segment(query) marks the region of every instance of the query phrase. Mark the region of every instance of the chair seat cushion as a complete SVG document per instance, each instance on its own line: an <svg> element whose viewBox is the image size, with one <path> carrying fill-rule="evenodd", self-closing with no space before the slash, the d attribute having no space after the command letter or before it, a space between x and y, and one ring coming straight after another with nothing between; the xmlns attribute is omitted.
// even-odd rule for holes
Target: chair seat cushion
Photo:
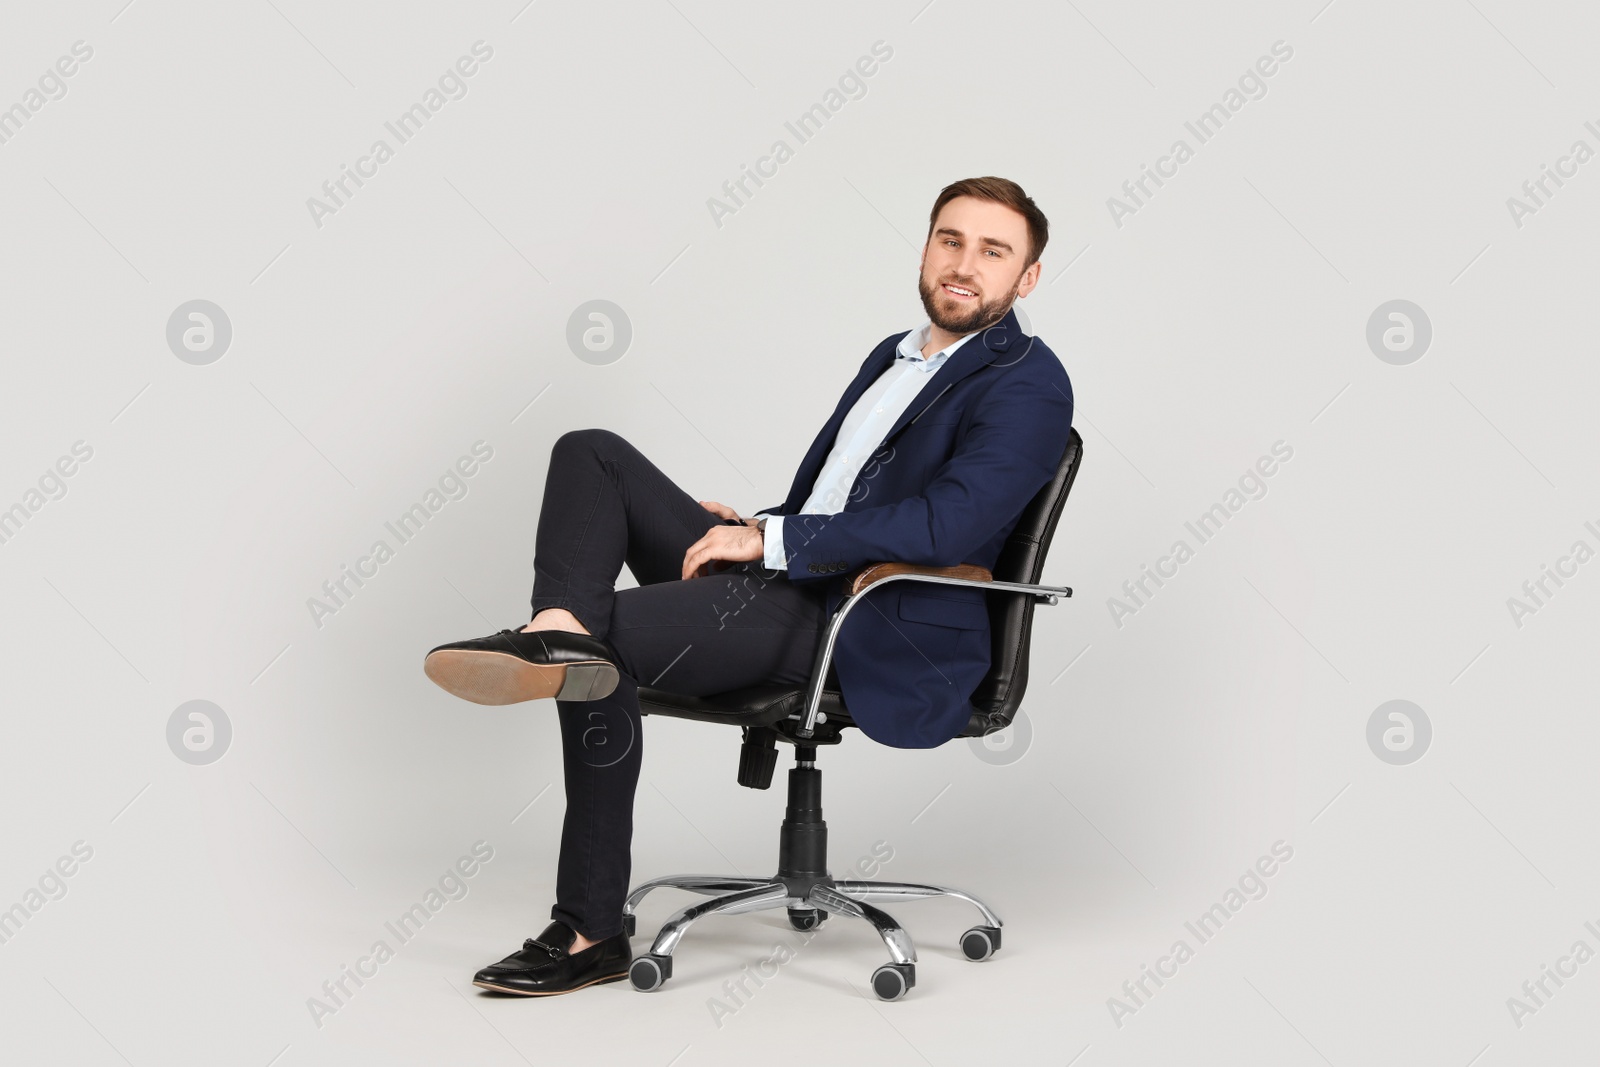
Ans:
<svg viewBox="0 0 1600 1067"><path fill-rule="evenodd" d="M805 692L804 688L782 685L759 685L703 697L695 697L642 686L638 689L642 713L744 726L769 726L803 711ZM821 708L831 719L844 714L839 693L824 690Z"/></svg>
<svg viewBox="0 0 1600 1067"><path fill-rule="evenodd" d="M804 711L805 688L781 685L759 685L702 697L694 697L642 686L639 690L641 713L742 726L771 726L792 716L799 717ZM843 727L855 725L838 692L824 689L820 707L830 723ZM975 710L961 737L981 736L994 726L989 718Z"/></svg>

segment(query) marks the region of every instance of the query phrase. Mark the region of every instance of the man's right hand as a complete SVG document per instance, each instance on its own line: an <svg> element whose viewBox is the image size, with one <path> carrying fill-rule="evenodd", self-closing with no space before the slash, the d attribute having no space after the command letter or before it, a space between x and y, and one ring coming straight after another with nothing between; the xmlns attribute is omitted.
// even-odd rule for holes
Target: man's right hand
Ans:
<svg viewBox="0 0 1600 1067"><path fill-rule="evenodd" d="M718 502L702 500L698 502L710 512L725 520L729 519L737 521L749 526L755 525L756 520L741 518L734 509Z"/></svg>

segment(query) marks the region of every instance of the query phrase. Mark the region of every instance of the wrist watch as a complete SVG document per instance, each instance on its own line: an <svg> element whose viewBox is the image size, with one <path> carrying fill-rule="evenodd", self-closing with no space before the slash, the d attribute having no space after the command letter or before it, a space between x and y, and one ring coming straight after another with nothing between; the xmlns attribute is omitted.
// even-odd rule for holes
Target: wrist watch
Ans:
<svg viewBox="0 0 1600 1067"><path fill-rule="evenodd" d="M763 537L767 522L767 516L762 516L756 521L755 528Z"/></svg>

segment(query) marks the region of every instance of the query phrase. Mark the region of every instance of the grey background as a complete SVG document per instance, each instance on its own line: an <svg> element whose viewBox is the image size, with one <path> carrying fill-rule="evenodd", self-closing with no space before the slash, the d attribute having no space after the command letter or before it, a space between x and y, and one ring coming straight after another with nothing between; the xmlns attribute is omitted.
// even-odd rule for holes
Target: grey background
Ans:
<svg viewBox="0 0 1600 1067"><path fill-rule="evenodd" d="M1506 1001L1600 922L1593 645L1600 563L1590 562L1519 628L1505 602L1600 520L1591 420L1599 396L1590 308L1600 162L1590 162L1519 228L1505 202L1600 120L1594 8L1576 3L929 3L753 5L724 2L362 4L109 2L5 7L0 103L9 107L78 39L94 54L0 151L5 388L0 396L0 506L11 506L80 439L94 454L0 551L6 677L0 908L15 904L79 840L94 853L0 950L5 1059L18 1062L259 1064L604 1062L1149 1063L1494 1065L1569 1062L1594 1045L1600 962L1589 962L1519 1028ZM545 925L562 807L553 707L477 708L449 698L421 675L426 648L524 621L548 448L566 429L618 430L694 494L750 511L783 497L805 447L872 344L923 320L913 284L928 208L942 184L981 173L1017 179L1051 217L1042 285L1021 307L1071 373L1087 455L1044 576L1078 595L1038 614L1024 758L997 765L962 743L904 753L855 738L825 759L834 870L890 846L881 877L948 882L985 896L1008 922L1002 953L974 966L954 946L970 915L941 901L896 908L922 949L919 985L903 1003L878 1004L865 985L883 953L866 928L833 922L720 1027L709 1010L723 983L794 937L774 914L701 924L660 995L616 985L545 1002L480 998L469 978ZM634 874L771 868L783 796L738 788L734 731L647 719ZM480 839L495 858L320 1029L305 1004ZM467 86L319 229L305 205L480 38L495 49ZM335 615L315 625L305 604L480 439L494 458ZM715 226L705 204L880 39L894 55L738 213ZM1280 39L1294 56L1140 211L1115 226L1106 204ZM1294 456L1136 615L1116 624L1106 604L1281 439ZM1280 840L1295 850L1254 899L1120 1027L1107 1005ZM566 349L568 315L595 298L625 308L634 334L624 359L595 366ZM1368 315L1397 298L1424 308L1434 333L1423 359L1395 367L1366 347ZM197 298L225 309L233 341L212 365L180 362L165 344L167 317ZM201 698L226 710L232 748L206 767L181 762L165 741L174 708ZM1433 725L1426 756L1396 767L1367 747L1368 717L1395 698L1416 702ZM662 894L641 916L647 931L680 902Z"/></svg>

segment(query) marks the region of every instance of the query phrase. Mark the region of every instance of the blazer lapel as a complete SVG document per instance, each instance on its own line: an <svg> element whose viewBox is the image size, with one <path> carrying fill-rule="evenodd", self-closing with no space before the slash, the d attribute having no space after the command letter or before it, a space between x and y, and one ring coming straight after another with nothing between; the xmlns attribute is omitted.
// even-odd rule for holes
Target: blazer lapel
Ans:
<svg viewBox="0 0 1600 1067"><path fill-rule="evenodd" d="M910 331L905 331L888 339L872 355L846 390L829 420L818 433L797 471L784 506L784 514L796 514L810 495L828 453L847 414L867 388L893 363L898 342Z"/></svg>
<svg viewBox="0 0 1600 1067"><path fill-rule="evenodd" d="M1014 310L1008 309L1003 319L971 339L946 360L885 435L886 442L936 404L959 381L1002 357L1019 358L1029 339L1022 331ZM864 392L894 361L898 344L906 335L907 331L890 338L877 349L844 393L831 417L815 438L796 475L784 506L785 515L797 514L808 498L845 417Z"/></svg>
<svg viewBox="0 0 1600 1067"><path fill-rule="evenodd" d="M959 381L1009 353L1014 356L1022 347L1019 342L1026 340L1013 309L1009 309L1003 319L978 334L950 356L897 419L884 438L886 442L926 412L934 409L943 396Z"/></svg>

